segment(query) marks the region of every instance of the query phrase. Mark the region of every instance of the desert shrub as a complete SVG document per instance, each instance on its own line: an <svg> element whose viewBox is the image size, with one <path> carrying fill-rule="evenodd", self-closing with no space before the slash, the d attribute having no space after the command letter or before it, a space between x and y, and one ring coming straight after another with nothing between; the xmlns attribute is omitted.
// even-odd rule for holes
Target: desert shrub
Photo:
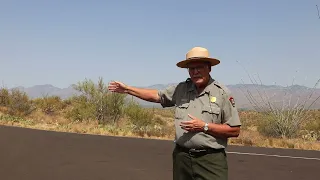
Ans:
<svg viewBox="0 0 320 180"><path fill-rule="evenodd" d="M239 114L241 121L242 125L241 127L242 129L246 129L250 127L257 126L259 122L260 122L264 119L263 118L262 114L254 111L240 111Z"/></svg>
<svg viewBox="0 0 320 180"><path fill-rule="evenodd" d="M150 109L141 107L138 103L137 103L133 101L128 103L125 109L125 113L128 118L129 118L129 122L133 133L140 136L148 136L165 137L163 136L173 137L174 133L174 127L172 126L167 125L167 122L159 115L155 115L154 111Z"/></svg>
<svg viewBox="0 0 320 180"><path fill-rule="evenodd" d="M10 94L9 95L9 101L7 105L6 104L8 114L11 115L22 117L29 115L34 109L35 111L35 107L32 102L29 98L27 94L25 92L21 91L18 89L12 89Z"/></svg>
<svg viewBox="0 0 320 180"><path fill-rule="evenodd" d="M307 116L307 111L302 111L296 110L300 112L298 113L293 113L297 111L292 110L288 111L282 111L277 113L271 112L268 113L266 112L263 113L263 117L258 126L258 131L262 134L269 137L285 137L292 138L297 136L302 128L301 123L305 121Z"/></svg>
<svg viewBox="0 0 320 180"><path fill-rule="evenodd" d="M10 94L8 89L4 88L1 88L0 91L0 106L5 106L9 105L10 98Z"/></svg>
<svg viewBox="0 0 320 180"><path fill-rule="evenodd" d="M138 128L143 127L145 127L149 125L153 125L155 124L153 120L154 114L151 112L142 108L139 104L133 101L128 103L125 109L125 113L129 118L130 123L133 125Z"/></svg>
<svg viewBox="0 0 320 180"><path fill-rule="evenodd" d="M306 124L303 131L301 132L302 136L303 139L310 140L320 140L320 110L319 110L315 113L313 113L313 116L309 122L307 123Z"/></svg>
<svg viewBox="0 0 320 180"><path fill-rule="evenodd" d="M113 123L116 123L120 118L123 114L124 109L125 105L125 95L116 93L108 93L106 96L105 103L106 107L104 107L104 112L108 117L110 121L111 119Z"/></svg>
<svg viewBox="0 0 320 180"><path fill-rule="evenodd" d="M37 107L39 109L43 112L48 115L53 115L65 108L68 105L58 96L46 96L42 98L38 98L34 100L33 101Z"/></svg>
<svg viewBox="0 0 320 180"><path fill-rule="evenodd" d="M151 108L147 108L145 109L153 113L161 116L167 118L173 118L174 116L174 111L175 109L170 107L168 108L157 108L153 107Z"/></svg>
<svg viewBox="0 0 320 180"><path fill-rule="evenodd" d="M71 98L70 100L72 104L72 105L71 109L66 112L65 117L74 121L79 121L81 122L85 120L95 120L96 116L95 117L96 109L96 108L93 103L88 102L88 100L86 96L80 95L81 96L76 96Z"/></svg>
<svg viewBox="0 0 320 180"><path fill-rule="evenodd" d="M301 89L303 90L310 91L305 93L297 92L297 86L288 87L283 89L283 91L278 93L283 93L282 99L275 99L265 90L263 90L263 84L259 78L259 82L255 79L249 76L253 85L251 88L252 89L244 87L245 90L243 91L245 95L253 107L257 112L260 112L263 116L259 124L258 131L263 134L267 136L289 138L296 137L299 133L303 127L303 124L307 123L310 118L310 112L315 102L320 98L317 94L314 98L316 88L320 81L320 79L317 81L313 88ZM308 93L308 95L304 97L298 95L301 94L305 94ZM292 99L295 98L296 100Z"/></svg>
<svg viewBox="0 0 320 180"><path fill-rule="evenodd" d="M101 124L115 123L121 117L125 103L125 94L112 93L108 92L107 84L104 84L102 79L100 77L97 85L91 80L86 79L82 82L80 82L72 87L82 93L81 95L71 100L71 103L74 107L67 113L67 117L78 120L84 120L93 119L97 120Z"/></svg>

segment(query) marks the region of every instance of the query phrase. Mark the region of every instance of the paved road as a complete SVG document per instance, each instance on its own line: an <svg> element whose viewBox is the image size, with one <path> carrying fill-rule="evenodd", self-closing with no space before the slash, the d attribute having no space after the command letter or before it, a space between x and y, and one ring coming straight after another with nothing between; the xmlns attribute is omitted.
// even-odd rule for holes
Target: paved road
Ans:
<svg viewBox="0 0 320 180"><path fill-rule="evenodd" d="M80 180L97 180L101 179L110 180L171 180L171 152L174 144L170 141L150 140L135 138L125 138L75 134L71 133L60 133L11 127L0 126L0 180L71 180L75 179ZM228 153L230 172L230 180L305 180L319 179L320 175L320 151L306 151L275 149L244 147L230 146L228 149ZM245 154L238 154L240 153L257 153L261 155ZM281 156L266 156L260 154L279 155ZM306 159L294 158L296 157L303 157Z"/></svg>

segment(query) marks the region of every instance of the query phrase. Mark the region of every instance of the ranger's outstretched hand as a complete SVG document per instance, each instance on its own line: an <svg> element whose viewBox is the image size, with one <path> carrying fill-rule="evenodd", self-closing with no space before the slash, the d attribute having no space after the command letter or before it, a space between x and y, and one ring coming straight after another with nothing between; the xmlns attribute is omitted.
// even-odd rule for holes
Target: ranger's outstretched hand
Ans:
<svg viewBox="0 0 320 180"><path fill-rule="evenodd" d="M128 90L126 85L124 83L117 81L113 81L109 83L108 90L112 92L123 93L127 93L127 89Z"/></svg>

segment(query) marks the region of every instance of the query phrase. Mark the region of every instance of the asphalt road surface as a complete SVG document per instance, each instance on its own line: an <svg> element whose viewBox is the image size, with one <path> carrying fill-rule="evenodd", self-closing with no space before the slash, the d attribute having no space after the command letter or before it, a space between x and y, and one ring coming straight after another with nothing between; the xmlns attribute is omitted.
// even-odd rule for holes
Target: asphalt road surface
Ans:
<svg viewBox="0 0 320 180"><path fill-rule="evenodd" d="M61 133L46 131L12 127L0 126L0 180L7 180L103 180L168 180L172 179L171 153L173 148L173 142L169 141L132 138L111 137L94 135L83 135L71 133ZM309 151L261 148L229 146L228 151L230 180L311 180L319 179L320 175L320 151Z"/></svg>

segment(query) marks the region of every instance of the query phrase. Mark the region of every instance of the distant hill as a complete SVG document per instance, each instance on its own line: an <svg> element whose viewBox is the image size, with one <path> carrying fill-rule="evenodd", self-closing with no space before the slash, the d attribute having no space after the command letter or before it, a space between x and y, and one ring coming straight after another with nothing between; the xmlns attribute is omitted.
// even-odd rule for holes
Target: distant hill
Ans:
<svg viewBox="0 0 320 180"><path fill-rule="evenodd" d="M280 106L287 104L291 103L291 106L295 105L298 100L301 103L309 96L313 89L304 86L296 85L287 87L271 85L265 85L243 84L237 84L235 85L226 85L232 92L237 104L238 108L243 109L252 109L252 101L250 104L250 96L255 97L255 99L261 103L263 102L261 97L268 98L272 102L276 102ZM59 88L49 84L42 85L36 85L32 87L24 88L26 87L16 87L19 89L26 92L31 98L35 98L54 95L65 99L75 95L79 94L79 92L75 90L70 86L66 88ZM134 97L133 98L140 104L145 107L162 107L158 104L144 101ZM145 87L145 88L158 89L163 89L170 85L174 85L174 82L169 84L157 84ZM310 101L306 103L310 103L314 100L320 96L320 88L315 89ZM320 109L320 99L318 99L316 103L311 107L313 108ZM131 99L133 97L127 97ZM291 101L288 99L291 98Z"/></svg>
<svg viewBox="0 0 320 180"><path fill-rule="evenodd" d="M74 87L70 86L66 88L59 88L49 84L44 84L46 85L37 85L30 87L27 88L19 86L20 87L15 87L22 91L26 92L30 98L37 98L47 96L58 96L62 98L62 99L66 99L74 95L80 94L79 92L72 88Z"/></svg>

